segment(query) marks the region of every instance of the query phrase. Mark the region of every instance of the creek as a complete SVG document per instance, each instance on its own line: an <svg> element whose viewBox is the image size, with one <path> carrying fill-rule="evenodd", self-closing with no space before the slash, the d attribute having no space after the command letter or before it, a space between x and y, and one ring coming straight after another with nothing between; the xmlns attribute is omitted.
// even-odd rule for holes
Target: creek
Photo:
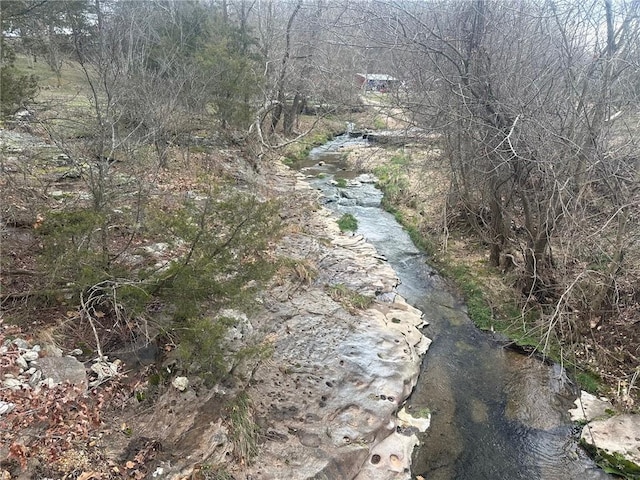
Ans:
<svg viewBox="0 0 640 480"><path fill-rule="evenodd" d="M421 310L429 324L424 333L434 341L424 359L418 383L408 402L408 411L428 408L432 414L431 427L420 437L421 445L414 451L412 474L430 480L515 480L587 480L613 478L597 467L576 443L576 426L571 423L567 410L572 407L578 391L560 365L551 365L507 349L497 337L476 328L468 317L465 305L440 276L428 265L426 256L419 251L393 216L380 207L382 194L368 178L348 170L342 149L346 144L366 142L343 135L311 151L307 160L300 165L300 171L307 176L311 185L321 191L325 205L339 215L350 213L358 220L358 231L384 256L402 281L397 290L408 302ZM335 181L342 178L349 182L347 187L339 188Z"/></svg>

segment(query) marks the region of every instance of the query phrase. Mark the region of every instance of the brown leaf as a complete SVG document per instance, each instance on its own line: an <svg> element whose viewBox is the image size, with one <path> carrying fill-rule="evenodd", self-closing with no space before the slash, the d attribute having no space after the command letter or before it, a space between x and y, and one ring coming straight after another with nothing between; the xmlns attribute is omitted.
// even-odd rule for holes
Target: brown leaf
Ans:
<svg viewBox="0 0 640 480"><path fill-rule="evenodd" d="M98 472L84 472L78 476L77 480L89 480L93 479L98 480L102 478L102 474Z"/></svg>

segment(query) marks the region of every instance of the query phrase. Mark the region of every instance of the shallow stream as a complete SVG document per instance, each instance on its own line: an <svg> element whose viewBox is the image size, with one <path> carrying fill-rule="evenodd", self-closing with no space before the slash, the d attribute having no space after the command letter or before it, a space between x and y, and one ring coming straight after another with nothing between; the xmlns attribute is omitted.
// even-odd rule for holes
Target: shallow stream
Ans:
<svg viewBox="0 0 640 480"><path fill-rule="evenodd" d="M421 444L414 453L413 474L429 480L534 480L587 480L613 478L596 467L576 443L574 427L566 411L572 407L577 391L560 366L547 364L504 348L494 337L477 329L467 316L465 307L427 262L394 217L379 206L383 194L367 179L349 171L342 150L345 144L364 141L343 136L313 150L301 169L312 185L322 191L325 205L338 214L351 213L358 221L358 233L364 235L388 261L402 282L397 291L410 303L423 311L429 324L424 333L434 341L424 359L419 381L408 403L410 410L428 408L432 413L431 428L421 437ZM339 189L336 178L346 178L350 185Z"/></svg>

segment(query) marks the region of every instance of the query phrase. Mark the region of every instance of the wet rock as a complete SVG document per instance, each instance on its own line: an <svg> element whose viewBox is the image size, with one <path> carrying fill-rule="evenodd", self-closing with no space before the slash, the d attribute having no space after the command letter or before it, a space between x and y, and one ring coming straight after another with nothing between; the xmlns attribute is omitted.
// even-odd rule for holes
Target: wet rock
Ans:
<svg viewBox="0 0 640 480"><path fill-rule="evenodd" d="M38 363L42 373L42 377L46 379L50 378L54 384L67 382L85 389L87 388L88 382L86 372L84 365L74 358L66 356L67 357L44 357L40 359Z"/></svg>
<svg viewBox="0 0 640 480"><path fill-rule="evenodd" d="M414 416L409 413L403 408L397 413L398 422L400 426L404 428L413 427L419 431L424 432L430 427L431 416L427 411L424 415Z"/></svg>

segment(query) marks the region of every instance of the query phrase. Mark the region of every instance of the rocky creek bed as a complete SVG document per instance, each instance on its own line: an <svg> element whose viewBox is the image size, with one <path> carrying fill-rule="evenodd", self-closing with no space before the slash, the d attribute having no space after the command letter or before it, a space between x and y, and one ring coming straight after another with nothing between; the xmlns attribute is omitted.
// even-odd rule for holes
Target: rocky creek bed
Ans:
<svg viewBox="0 0 640 480"><path fill-rule="evenodd" d="M602 478L604 474L587 461L568 432L570 424L557 408L566 408L567 401L549 411L531 403L548 401L549 397L523 395L519 387L505 393L495 384L476 377L476 370L468 369L468 376L446 380L437 371L447 363L477 363L481 370L499 371L495 363L479 361L470 352L473 346L489 348L486 335L477 332L465 341L446 342L441 317L449 315L448 325L467 324L462 306L450 295L433 289L425 298L425 287L440 281L412 245L395 233L390 237L396 248L388 253L374 247L388 232L379 228L376 217L356 235L339 233L334 213L316 206L320 196L306 177L280 166L266 175L283 199L296 208L287 209L291 228L278 247L278 255L299 261L298 280L279 283L261 295L262 313L250 317L239 311L238 339L257 339L272 349L270 358L240 365L241 377L250 379L246 385L221 385L207 390L191 378L177 377L150 408L139 409L132 398L89 442L103 464L91 465L87 456L75 460L77 472L87 478L118 478L143 470L134 460L145 453L145 471L151 478L206 478L207 469L222 465L238 479L378 479L411 479L411 454L419 440L424 446L414 458L414 474L428 478ZM62 382L71 382L78 393L122 372L119 362L82 363L72 358L75 353L15 340L5 343L1 355L21 358L18 375L3 375L0 394L14 388L44 391ZM248 463L233 461L233 446L239 431L228 428L231 412L223 407L241 388L252 405L247 437L255 427L261 432ZM497 455L469 448L478 437L465 437L459 427L483 430L482 447L498 443L490 426L496 422L493 412L508 412L514 438L535 433L540 442L515 442L518 448L503 450ZM611 452L637 450L636 418L613 417L614 426L585 429L598 446L606 438L626 441L623 447L607 445ZM530 376L533 360L518 356L524 363L502 373L530 383L530 391L557 386L564 374L552 369ZM342 209L378 208L379 196L370 179L358 183L369 195L360 201L352 188L342 189L335 199ZM564 470L554 470L551 463L512 462L514 453L530 451L552 460L560 454ZM425 331L437 341L431 354L440 350L445 363L427 362L422 370L423 356L432 343L422 332L428 321L433 324ZM598 408L586 409L587 417L606 422L611 413L608 405L594 401ZM473 389L480 385L498 395L494 403L481 399ZM19 407L8 402L0 403L0 422ZM364 308L354 306L353 295L375 300ZM431 410L435 426L421 434L430 424ZM519 465L515 470L505 469L509 462ZM28 470L15 478L32 478ZM6 469L2 478L14 478ZM420 278L420 282L411 281L411 274ZM407 304L406 297L420 309ZM138 470L125 469L130 464Z"/></svg>
<svg viewBox="0 0 640 480"><path fill-rule="evenodd" d="M275 253L298 262L309 271L298 271L299 281L276 283L257 300L265 307L259 315L236 311L238 340L261 342L273 352L266 360L249 360L238 368L238 376L248 382L228 383L208 389L194 378L178 377L163 389L153 404L139 403L141 397L118 398L119 406L100 419L100 429L92 425L89 443L55 463L57 469L70 467L83 478L116 478L145 475L155 478L206 478L206 472L222 468L238 479L409 479L411 454L419 432L428 426L428 414L412 416L401 408L416 384L422 359L431 341L420 332L424 324L422 312L407 304L395 289L399 279L391 267L361 235L341 234L330 211L317 207L318 195L301 176L282 166L267 174L268 180L294 208L285 209L290 229ZM57 349L28 337L24 340L6 325L6 339L2 354L11 367L2 371L0 398L0 423L10 418L15 425L26 413L27 403L11 402L9 392L18 389L31 399L61 391L60 399L78 406L114 379L120 379L130 368L128 357L123 365L115 354L100 362L78 362L74 350ZM237 396L242 390L251 406L244 435L248 438L260 431L256 445L246 444L248 462L235 460L240 424L231 429L229 401ZM25 456L21 469L17 462L2 463L2 478L29 478L49 468ZM8 134L12 143L4 139L18 155L24 155L23 137ZM23 435L38 435L37 425L30 425ZM3 459L10 453L4 444L0 449ZM363 306L353 299L367 299ZM9 228L3 235L13 235Z"/></svg>

